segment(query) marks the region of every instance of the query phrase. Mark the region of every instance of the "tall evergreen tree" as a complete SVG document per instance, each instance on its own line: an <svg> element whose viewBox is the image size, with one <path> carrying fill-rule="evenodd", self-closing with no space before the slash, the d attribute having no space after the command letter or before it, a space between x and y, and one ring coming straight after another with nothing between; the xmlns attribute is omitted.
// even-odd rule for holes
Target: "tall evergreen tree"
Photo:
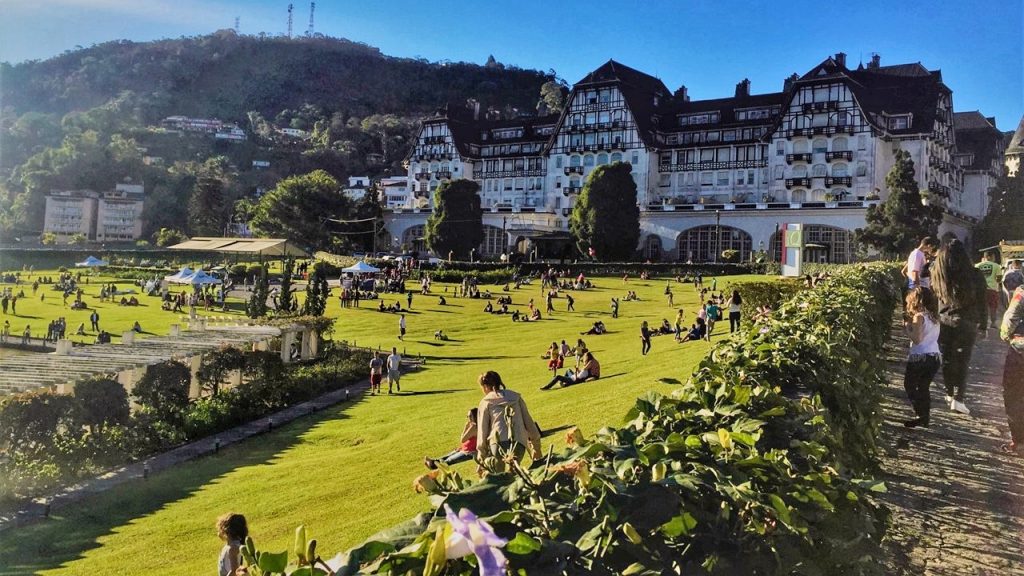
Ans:
<svg viewBox="0 0 1024 576"><path fill-rule="evenodd" d="M269 294L269 279L266 267L260 265L260 269L255 280L252 293L247 304L246 313L249 318L259 318L267 315L267 306L266 302Z"/></svg>
<svg viewBox="0 0 1024 576"><path fill-rule="evenodd" d="M926 236L937 236L945 199L932 193L927 194L927 204L916 180L914 163L907 151L896 149L894 166L887 175L885 181L889 196L882 204L870 207L866 214L867 226L857 232L858 241L879 250L884 256L901 255L910 252Z"/></svg>
<svg viewBox="0 0 1024 576"><path fill-rule="evenodd" d="M200 170L190 196L188 205L189 227L193 236L222 236L226 220L224 186L223 157L217 157L207 161Z"/></svg>
<svg viewBox="0 0 1024 576"><path fill-rule="evenodd" d="M1024 240L1024 172L1019 171L1011 178L1004 168L1004 173L993 188L989 189L989 211L976 228L973 243L975 248L982 248L996 245L1003 240Z"/></svg>
<svg viewBox="0 0 1024 576"><path fill-rule="evenodd" d="M602 261L621 261L631 259L635 256L640 235L639 216L636 185L631 175L632 165L624 162L616 162L609 165L598 166L588 177L570 216L570 231L581 254L590 254L592 249L595 258Z"/></svg>
<svg viewBox="0 0 1024 576"><path fill-rule="evenodd" d="M434 192L434 212L428 217L425 227L424 239L430 249L440 257L446 257L450 251L458 258L470 257L471 250L479 247L483 239L482 211L478 184L470 180L456 179L441 184Z"/></svg>
<svg viewBox="0 0 1024 576"><path fill-rule="evenodd" d="M250 225L257 231L268 236L284 238L310 250L326 250L331 248L333 239L329 229L324 222L324 218L347 218L350 211L350 200L340 190L339 182L324 170L316 170L309 173L284 179L272 190L261 197Z"/></svg>
<svg viewBox="0 0 1024 576"><path fill-rule="evenodd" d="M329 292L329 288L324 263L318 261L313 267L313 271L310 277L306 293L306 299L303 314L313 316L323 316L326 309L327 300Z"/></svg>
<svg viewBox="0 0 1024 576"><path fill-rule="evenodd" d="M291 312L294 306L294 302L292 286L292 277L294 270L294 261L291 257L285 261L279 293L278 304L279 310L285 312Z"/></svg>

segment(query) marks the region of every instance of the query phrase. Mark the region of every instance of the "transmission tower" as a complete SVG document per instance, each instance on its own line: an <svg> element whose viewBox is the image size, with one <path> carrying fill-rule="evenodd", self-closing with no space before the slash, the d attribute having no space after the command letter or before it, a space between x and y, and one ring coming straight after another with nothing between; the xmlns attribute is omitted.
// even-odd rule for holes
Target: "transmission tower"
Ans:
<svg viewBox="0 0 1024 576"><path fill-rule="evenodd" d="M314 33L314 22L315 2L311 2L310 5L309 26L308 27L307 36L312 37Z"/></svg>
<svg viewBox="0 0 1024 576"><path fill-rule="evenodd" d="M240 19L237 15L234 20L234 29L237 35L239 33L240 29Z"/></svg>
<svg viewBox="0 0 1024 576"><path fill-rule="evenodd" d="M289 4L288 7L287 32L287 37L290 38L292 37L293 20L293 4Z"/></svg>

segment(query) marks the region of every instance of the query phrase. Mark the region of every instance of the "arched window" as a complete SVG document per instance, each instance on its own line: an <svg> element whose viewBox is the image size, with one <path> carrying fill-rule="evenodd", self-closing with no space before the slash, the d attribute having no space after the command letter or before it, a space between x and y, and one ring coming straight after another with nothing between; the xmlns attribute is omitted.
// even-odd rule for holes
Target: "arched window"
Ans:
<svg viewBox="0 0 1024 576"><path fill-rule="evenodd" d="M823 138L818 138L813 141L812 152L815 153L825 153L828 149L827 144L827 140Z"/></svg>
<svg viewBox="0 0 1024 576"><path fill-rule="evenodd" d="M403 233L402 244L406 249L413 251L426 252L427 250L424 239L424 225L418 225L409 228Z"/></svg>
<svg viewBox="0 0 1024 576"><path fill-rule="evenodd" d="M439 165L437 162L433 162L431 165L431 172L437 172L439 169Z"/></svg>
<svg viewBox="0 0 1024 576"><path fill-rule="evenodd" d="M827 167L823 164L817 164L813 166L812 173L812 177L823 177L827 176Z"/></svg>
<svg viewBox="0 0 1024 576"><path fill-rule="evenodd" d="M751 258L752 246L752 239L750 234L740 229L728 226L705 225L683 231L679 236L677 241L678 259L683 261L706 262L720 261L722 252L726 250L738 250L740 262L747 261Z"/></svg>
<svg viewBox="0 0 1024 576"><path fill-rule="evenodd" d="M572 188L580 188L581 184L581 180L577 178L571 178L569 182L569 187Z"/></svg>
<svg viewBox="0 0 1024 576"><path fill-rule="evenodd" d="M583 157L583 165L586 166L593 166L594 164L594 156L590 154L588 154Z"/></svg>
<svg viewBox="0 0 1024 576"><path fill-rule="evenodd" d="M826 191L823 189L816 189L812 191L811 201L823 201L826 196Z"/></svg>
<svg viewBox="0 0 1024 576"><path fill-rule="evenodd" d="M505 235L501 228L495 226L483 225L484 238L479 249L481 255L492 256L499 256L507 250Z"/></svg>
<svg viewBox="0 0 1024 576"><path fill-rule="evenodd" d="M792 174L793 178L803 178L807 176L807 169L806 165L800 164L793 167Z"/></svg>
<svg viewBox="0 0 1024 576"><path fill-rule="evenodd" d="M580 156L576 155L574 155L570 157L569 165L572 167L580 166L581 164L581 160Z"/></svg>
<svg viewBox="0 0 1024 576"><path fill-rule="evenodd" d="M615 152L611 154L610 161L613 163L622 161L622 154L618 152Z"/></svg>
<svg viewBox="0 0 1024 576"><path fill-rule="evenodd" d="M810 224L804 226L803 234L805 245L803 261L808 262L849 263L855 261L854 242L854 235L851 231L836 227L824 225ZM781 243L778 235L773 234L770 243L774 261L778 263L781 259Z"/></svg>
<svg viewBox="0 0 1024 576"><path fill-rule="evenodd" d="M803 139L793 141L793 154L806 153L809 151L809 144L807 140Z"/></svg>
<svg viewBox="0 0 1024 576"><path fill-rule="evenodd" d="M848 168L847 164L843 163L838 163L833 165L832 171L832 175L836 177L844 177L848 175Z"/></svg>
<svg viewBox="0 0 1024 576"><path fill-rule="evenodd" d="M832 142L832 147L833 151L848 151L848 139L845 137L835 137Z"/></svg>
<svg viewBox="0 0 1024 576"><path fill-rule="evenodd" d="M806 194L806 190L802 189L796 189L791 192L791 202L798 203L802 203L807 201Z"/></svg>
<svg viewBox="0 0 1024 576"><path fill-rule="evenodd" d="M659 261L661 259L662 249L662 242L660 236L653 234L645 239L643 254L644 258L653 262Z"/></svg>

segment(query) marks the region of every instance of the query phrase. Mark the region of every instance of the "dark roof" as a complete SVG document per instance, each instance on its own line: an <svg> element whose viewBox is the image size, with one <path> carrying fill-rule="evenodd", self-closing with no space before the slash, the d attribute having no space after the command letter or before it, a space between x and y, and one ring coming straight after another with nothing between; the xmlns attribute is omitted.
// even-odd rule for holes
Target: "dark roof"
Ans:
<svg viewBox="0 0 1024 576"><path fill-rule="evenodd" d="M1006 154L1020 154L1024 153L1024 118L1023 116L1015 131L1010 139L1006 149Z"/></svg>
<svg viewBox="0 0 1024 576"><path fill-rule="evenodd" d="M610 60L585 76L585 77L575 84L574 87L584 87L592 85L609 84L619 84L653 94L669 95L670 92L661 80L652 76L610 59Z"/></svg>
<svg viewBox="0 0 1024 576"><path fill-rule="evenodd" d="M993 161L1002 154L1003 134L994 126L995 118L987 118L977 111L954 113L953 119L957 152L973 154L972 162L968 165L963 165L964 170L991 170Z"/></svg>
<svg viewBox="0 0 1024 576"><path fill-rule="evenodd" d="M674 101L669 109L664 112L660 125L665 131L672 132L719 127L733 127L737 125L764 125L773 123L775 118L754 120L736 120L736 110L748 108L761 108L773 106L782 106L786 102L785 93L778 92L725 98L691 101ZM720 111L720 118L717 123L711 124L679 126L677 119L678 115L713 111Z"/></svg>
<svg viewBox="0 0 1024 576"><path fill-rule="evenodd" d="M536 129L543 126L553 126L559 119L559 115L550 115L538 117L523 117L511 119L489 120L473 120L471 111L467 114L459 113L451 114L447 120L455 145L462 157L476 157L480 155L470 151L470 145L498 145L528 143L535 143L546 144L551 136L537 134ZM520 127L524 128L522 137L509 139L482 141L481 134L495 129Z"/></svg>
<svg viewBox="0 0 1024 576"><path fill-rule="evenodd" d="M881 74L895 76L911 76L918 77L930 75L930 71L919 62L913 63L884 66L880 66L876 68L865 68L875 74Z"/></svg>

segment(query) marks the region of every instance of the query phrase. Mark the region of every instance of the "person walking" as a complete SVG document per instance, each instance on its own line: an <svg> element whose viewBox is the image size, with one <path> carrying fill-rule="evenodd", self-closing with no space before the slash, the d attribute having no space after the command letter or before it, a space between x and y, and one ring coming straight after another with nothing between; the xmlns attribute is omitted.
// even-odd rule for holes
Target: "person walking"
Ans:
<svg viewBox="0 0 1024 576"><path fill-rule="evenodd" d="M717 320L721 320L721 310L714 298L708 300L706 307L707 315L706 321L707 323L707 333L706 338L709 342Z"/></svg>
<svg viewBox="0 0 1024 576"><path fill-rule="evenodd" d="M413 297L413 292L408 290L407 295L407 308L411 309L412 305Z"/></svg>
<svg viewBox="0 0 1024 576"><path fill-rule="evenodd" d="M682 334L683 325L685 321L685 317L683 308L680 308L677 313L674 324L674 337L677 342L681 340Z"/></svg>
<svg viewBox="0 0 1024 576"><path fill-rule="evenodd" d="M969 415L970 411L965 403L966 382L969 364L975 341L979 333L983 338L988 326L986 299L986 284L981 272L974 267L962 242L958 239L954 239L938 251L931 272L931 286L938 301L940 324L939 346L942 356L942 370L947 402L952 410Z"/></svg>
<svg viewBox="0 0 1024 576"><path fill-rule="evenodd" d="M398 353L396 347L393 347L391 354L386 358L387 372L387 376L389 387L389 394L392 394L392 385L396 392L400 391L400 370L402 358Z"/></svg>
<svg viewBox="0 0 1024 576"><path fill-rule="evenodd" d="M648 321L643 321L641 325L640 332L640 336L642 344L642 355L647 355L651 348L651 332L648 325Z"/></svg>
<svg viewBox="0 0 1024 576"><path fill-rule="evenodd" d="M399 326L400 334L399 339L404 341L404 337L406 333L406 327L407 329L405 314L401 314L399 322Z"/></svg>
<svg viewBox="0 0 1024 576"><path fill-rule="evenodd" d="M669 308L674 307L674 296L673 292L669 289L667 287L666 291L666 295Z"/></svg>
<svg viewBox="0 0 1024 576"><path fill-rule="evenodd" d="M919 285L927 288L931 287L930 267L929 260L936 252L939 248L939 242L935 237L927 236L920 241L919 246L910 253L902 271L903 275L907 278L907 289L913 289Z"/></svg>
<svg viewBox="0 0 1024 576"><path fill-rule="evenodd" d="M99 332L99 316L98 312L94 309L91 313L89 318L91 324L91 328L93 332Z"/></svg>
<svg viewBox="0 0 1024 576"><path fill-rule="evenodd" d="M986 303L988 307L988 313L993 327L997 326L999 321L998 312L1000 306L1001 294L1001 282L1003 274L1002 267L994 261L994 255L990 252L985 252L982 257L982 261L975 266L982 274L985 279L987 287L986 296Z"/></svg>
<svg viewBox="0 0 1024 576"><path fill-rule="evenodd" d="M10 336L10 322L5 319L2 329L0 329L0 343L6 343Z"/></svg>
<svg viewBox="0 0 1024 576"><path fill-rule="evenodd" d="M529 447L532 460L537 461L542 457L540 429L530 414L525 402L519 394L506 388L499 374L494 371L487 371L479 376L478 382L484 395L478 406L477 433L477 456L482 472L485 465L493 472L503 472L507 461L520 461ZM487 460L493 456L493 460Z"/></svg>
<svg viewBox="0 0 1024 576"><path fill-rule="evenodd" d="M27 324L23 332L22 339L22 345L26 346L29 344L31 336L31 326Z"/></svg>
<svg viewBox="0 0 1024 576"><path fill-rule="evenodd" d="M1000 338L1009 345L1005 359L1003 377L1003 389L1004 405L1011 437L1011 441L1002 447L1003 451L1024 456L1024 286L1018 286L1011 296L1000 326Z"/></svg>
<svg viewBox="0 0 1024 576"><path fill-rule="evenodd" d="M906 427L928 427L930 423L930 386L941 364L939 344L940 327L937 301L933 292L923 287L919 286L908 292L905 301L906 318L904 328L911 341L904 377L904 387L917 418L903 422Z"/></svg>
<svg viewBox="0 0 1024 576"><path fill-rule="evenodd" d="M369 363L370 374L369 375L371 390L371 395L379 394L381 385L383 361L379 358L379 352L375 351L372 358Z"/></svg>
<svg viewBox="0 0 1024 576"><path fill-rule="evenodd" d="M554 312L553 299L553 291L549 291L546 296L546 313L550 315Z"/></svg>
<svg viewBox="0 0 1024 576"><path fill-rule="evenodd" d="M729 301L729 315L730 333L736 332L740 329L742 297L740 295L739 291L734 289L733 293Z"/></svg>
<svg viewBox="0 0 1024 576"><path fill-rule="evenodd" d="M567 303L567 311L575 311L574 308L574 300L570 294L566 294L565 296Z"/></svg>
<svg viewBox="0 0 1024 576"><path fill-rule="evenodd" d="M1002 295L1002 304L1007 308L1010 299L1018 286L1024 285L1024 274L1021 270L1021 260L1010 260L1007 264L1007 268L1001 281Z"/></svg>
<svg viewBox="0 0 1024 576"><path fill-rule="evenodd" d="M612 318L618 318L619 304L619 299L612 297L611 302Z"/></svg>

